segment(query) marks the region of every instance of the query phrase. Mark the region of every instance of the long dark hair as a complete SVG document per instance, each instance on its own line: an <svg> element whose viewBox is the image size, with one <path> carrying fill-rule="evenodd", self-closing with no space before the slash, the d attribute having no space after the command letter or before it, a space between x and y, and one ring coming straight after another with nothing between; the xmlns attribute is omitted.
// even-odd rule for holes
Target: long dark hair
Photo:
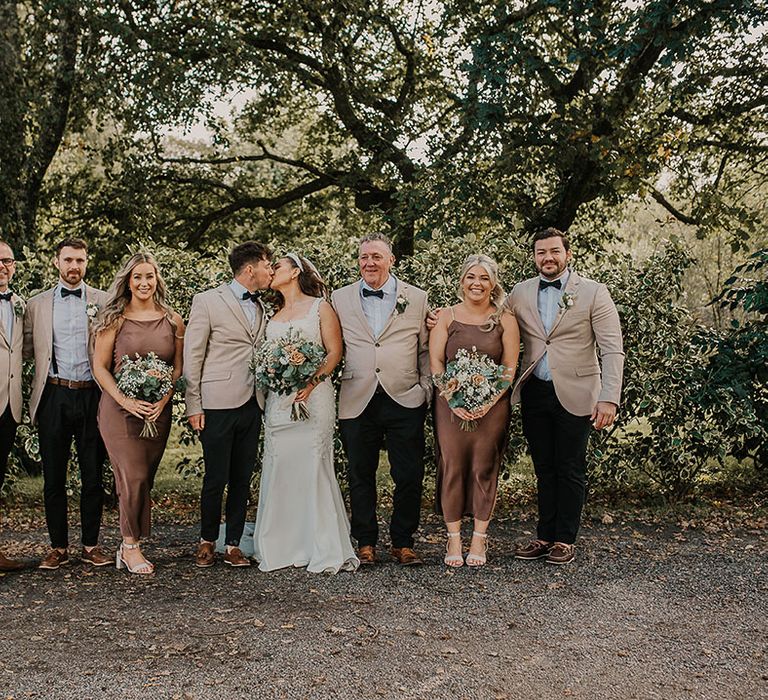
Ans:
<svg viewBox="0 0 768 700"><path fill-rule="evenodd" d="M314 265L302 256L291 252L283 255L280 259L288 261L292 267L299 270L299 275L297 279L301 292L308 296L322 298L327 300L328 296L327 288ZM283 307L284 301L282 294L276 292L278 309Z"/></svg>

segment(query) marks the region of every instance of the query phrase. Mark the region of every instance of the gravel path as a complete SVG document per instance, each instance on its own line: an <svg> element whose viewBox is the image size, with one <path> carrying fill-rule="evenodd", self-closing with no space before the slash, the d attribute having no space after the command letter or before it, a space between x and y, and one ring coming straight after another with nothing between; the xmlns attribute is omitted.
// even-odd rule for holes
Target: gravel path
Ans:
<svg viewBox="0 0 768 700"><path fill-rule="evenodd" d="M429 560L422 568L401 569L387 558L382 565L353 574L312 575L298 569L265 574L255 570L195 569L191 557L195 527L159 525L147 550L158 566L158 575L147 580L108 568L94 571L76 562L53 573L31 570L0 577L0 698L173 698L177 699L256 698L432 698L547 699L565 697L596 699L768 698L768 536L762 531L707 532L654 527L628 522L585 526L576 563L566 567L516 561L509 552L533 523L509 519L494 523L489 565L481 570L447 571L441 563L442 537L437 523L427 524L419 548ZM6 551L42 554L43 531L34 529L6 542ZM115 541L115 530L107 530L105 541Z"/></svg>

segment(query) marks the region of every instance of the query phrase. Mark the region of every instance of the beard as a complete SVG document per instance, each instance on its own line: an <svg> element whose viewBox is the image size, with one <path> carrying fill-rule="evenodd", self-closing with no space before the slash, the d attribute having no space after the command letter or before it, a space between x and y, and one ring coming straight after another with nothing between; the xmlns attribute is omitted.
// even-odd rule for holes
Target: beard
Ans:
<svg viewBox="0 0 768 700"><path fill-rule="evenodd" d="M564 261L563 263L555 262L551 265L541 265L543 266L536 265L537 271L543 276L549 279L556 279L567 269L568 261Z"/></svg>

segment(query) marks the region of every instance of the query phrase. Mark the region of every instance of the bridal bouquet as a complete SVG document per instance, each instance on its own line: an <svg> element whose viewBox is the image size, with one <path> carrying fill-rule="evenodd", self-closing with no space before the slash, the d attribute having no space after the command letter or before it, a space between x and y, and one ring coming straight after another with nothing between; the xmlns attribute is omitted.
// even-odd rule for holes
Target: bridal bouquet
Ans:
<svg viewBox="0 0 768 700"><path fill-rule="evenodd" d="M463 348L459 349L454 360L448 363L444 374L432 376L434 383L451 408L462 408L471 413L488 404L497 394L511 385L504 375L507 369L473 347L471 351ZM477 429L477 420L462 420L460 426L463 431L471 432Z"/></svg>
<svg viewBox="0 0 768 700"><path fill-rule="evenodd" d="M295 393L307 387L326 359L326 351L322 346L308 339L302 333L290 328L287 333L277 339L263 343L254 357L251 367L255 383L260 389L286 395ZM309 412L304 402L293 402L291 408L291 419L295 421L309 419Z"/></svg>
<svg viewBox="0 0 768 700"><path fill-rule="evenodd" d="M158 357L154 352L150 352L147 356L143 357L136 352L135 359L130 359L128 355L124 355L121 359L121 369L115 376L118 388L121 392L130 398L155 403L163 398L173 388L173 367ZM155 421L145 419L140 437L154 438L159 434Z"/></svg>

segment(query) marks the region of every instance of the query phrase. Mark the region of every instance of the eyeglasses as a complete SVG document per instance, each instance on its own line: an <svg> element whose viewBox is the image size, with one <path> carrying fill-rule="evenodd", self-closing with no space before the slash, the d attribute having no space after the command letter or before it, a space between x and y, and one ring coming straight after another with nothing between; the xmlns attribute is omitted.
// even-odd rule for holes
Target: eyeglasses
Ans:
<svg viewBox="0 0 768 700"><path fill-rule="evenodd" d="M6 267L10 267L14 265L16 261L12 258L0 258L0 263Z"/></svg>

